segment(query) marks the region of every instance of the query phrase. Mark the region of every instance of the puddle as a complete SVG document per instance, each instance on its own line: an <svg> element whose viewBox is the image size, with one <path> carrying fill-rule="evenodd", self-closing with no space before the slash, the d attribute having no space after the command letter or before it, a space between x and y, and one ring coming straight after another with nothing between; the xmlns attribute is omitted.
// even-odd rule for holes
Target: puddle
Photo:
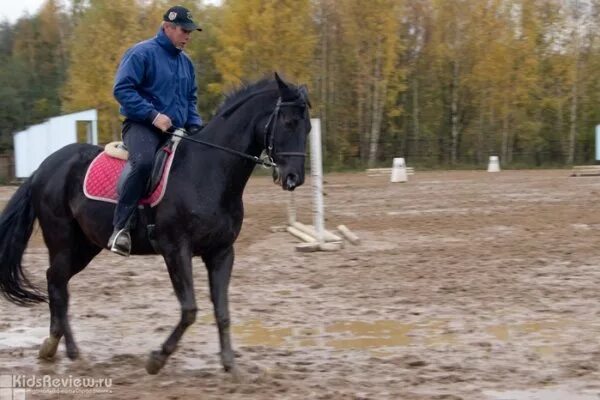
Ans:
<svg viewBox="0 0 600 400"><path fill-rule="evenodd" d="M338 321L318 327L266 326L259 320L253 320L233 326L233 332L238 343L246 345L261 345L273 347L284 347L303 348L320 346L340 350L360 350L383 351L387 348L402 347L417 343L433 347L465 343L470 339L448 329L452 321L444 320L434 320L424 323L416 323L408 324L393 320L363 321ZM542 321L495 325L483 329L484 334L503 342L525 341L525 345L540 356L553 356L561 350L560 335L569 325L569 321Z"/></svg>
<svg viewBox="0 0 600 400"><path fill-rule="evenodd" d="M490 326L485 329L487 333L502 341L507 341L516 339L525 335L535 335L547 339L556 339L559 337L560 333L566 331L566 328L573 325L572 322L564 320L558 320L554 321L539 321L519 323L509 324L502 324Z"/></svg>
<svg viewBox="0 0 600 400"><path fill-rule="evenodd" d="M508 326L504 325L499 325L497 326L493 326L486 328L486 332L492 335L497 339L503 341L508 341L510 336L509 334L509 330Z"/></svg>
<svg viewBox="0 0 600 400"><path fill-rule="evenodd" d="M49 328L47 327L21 328L14 328L4 332L0 332L0 348L4 347L9 348L25 347L29 346L40 345L49 334Z"/></svg>
<svg viewBox="0 0 600 400"><path fill-rule="evenodd" d="M390 347L406 346L420 340L432 346L456 342L456 335L440 333L446 321L432 322L426 325L407 324L391 320L382 320L370 322L362 321L339 321L320 327L311 328L303 327L270 327L263 325L258 319L233 326L233 332L236 337L236 341L245 345L260 345L276 347L284 346L300 348L320 346L336 349L373 350ZM417 329L423 330L422 336L414 334Z"/></svg>
<svg viewBox="0 0 600 400"><path fill-rule="evenodd" d="M275 327L266 327L259 320L254 320L232 327L233 334L237 336L239 341L247 345L262 345L272 347L280 347L286 343L292 335L292 327L286 327L281 328Z"/></svg>
<svg viewBox="0 0 600 400"><path fill-rule="evenodd" d="M349 335L352 337L346 337L333 339L326 342L326 346L338 349L366 349L382 347L399 346L406 346L413 340L406 335L415 328L413 324L405 324L395 321L381 320L383 321L367 322L355 321L334 323L326 327L325 331L329 333L340 333L344 335Z"/></svg>

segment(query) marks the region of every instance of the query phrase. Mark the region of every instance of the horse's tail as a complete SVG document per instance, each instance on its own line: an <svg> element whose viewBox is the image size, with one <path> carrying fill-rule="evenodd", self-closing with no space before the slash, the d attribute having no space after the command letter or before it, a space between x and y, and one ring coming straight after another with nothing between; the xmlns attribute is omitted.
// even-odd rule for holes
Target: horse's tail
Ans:
<svg viewBox="0 0 600 400"><path fill-rule="evenodd" d="M23 183L9 201L0 216L0 291L6 299L16 304L25 306L46 301L46 297L30 282L24 273L21 263L23 254L33 229L34 223L36 217L32 202L32 176Z"/></svg>

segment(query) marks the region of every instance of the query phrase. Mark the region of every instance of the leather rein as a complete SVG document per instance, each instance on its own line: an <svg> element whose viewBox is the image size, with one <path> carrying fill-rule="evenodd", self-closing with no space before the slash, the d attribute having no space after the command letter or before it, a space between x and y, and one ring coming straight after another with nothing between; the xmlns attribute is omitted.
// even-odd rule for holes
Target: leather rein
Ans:
<svg viewBox="0 0 600 400"><path fill-rule="evenodd" d="M309 106L304 99L302 91L298 100L283 102L280 96L278 99L276 105L267 122L264 129L264 138L265 142L264 147L266 153L264 157L258 157L212 143L190 137L188 132L182 128L174 128L173 131L166 131L165 133L177 138L208 146L214 148L239 156L266 167L276 168L277 166L273 159L273 155L306 157L306 154L302 152L280 152L274 151L274 140L276 133L276 122L282 107L305 107Z"/></svg>

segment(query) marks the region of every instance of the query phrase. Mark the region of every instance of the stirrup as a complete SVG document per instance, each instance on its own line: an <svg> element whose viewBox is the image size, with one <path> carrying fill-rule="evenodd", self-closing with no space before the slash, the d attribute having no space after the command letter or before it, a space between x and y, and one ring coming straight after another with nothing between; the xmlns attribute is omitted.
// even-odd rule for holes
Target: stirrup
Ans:
<svg viewBox="0 0 600 400"><path fill-rule="evenodd" d="M130 256L131 248L131 238L129 233L127 229L122 229L117 232L113 234L112 241L108 243L110 247L110 251L120 255L126 257ZM120 247L117 243L117 241L122 235L125 239L126 243L122 243Z"/></svg>

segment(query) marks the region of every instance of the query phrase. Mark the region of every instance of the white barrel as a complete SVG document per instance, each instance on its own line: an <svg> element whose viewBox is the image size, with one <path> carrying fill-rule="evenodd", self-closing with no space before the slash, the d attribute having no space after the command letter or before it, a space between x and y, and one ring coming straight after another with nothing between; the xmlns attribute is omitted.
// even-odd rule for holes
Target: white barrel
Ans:
<svg viewBox="0 0 600 400"><path fill-rule="evenodd" d="M490 156L489 158L489 162L487 171L490 172L500 172L499 156Z"/></svg>
<svg viewBox="0 0 600 400"><path fill-rule="evenodd" d="M391 182L407 182L407 174L405 160L401 157L393 158L393 162L391 174Z"/></svg>

